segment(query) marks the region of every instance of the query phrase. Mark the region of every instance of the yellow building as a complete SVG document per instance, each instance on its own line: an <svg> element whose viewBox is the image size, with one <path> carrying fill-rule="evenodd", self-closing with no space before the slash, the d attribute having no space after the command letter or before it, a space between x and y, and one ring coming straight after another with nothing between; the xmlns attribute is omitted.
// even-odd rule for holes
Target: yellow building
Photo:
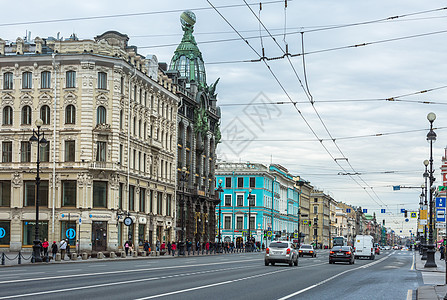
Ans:
<svg viewBox="0 0 447 300"><path fill-rule="evenodd" d="M40 129L49 143L40 149L40 190L39 237L57 241L68 237L72 246L83 251L116 251L129 237L135 245L143 241L168 240L174 238L177 123L178 98L174 87L160 68L155 57L146 58L137 53L137 48L128 45L128 36L112 31L98 36L93 40L80 40L74 35L67 40L34 38L33 42L19 38L13 42L0 40L0 62L1 118L0 137L2 156L0 167L1 196L0 201L0 227L6 231L0 242L0 247L16 250L33 245L36 215L35 190L37 143L29 143L38 118L44 122ZM127 227L122 221L128 215L134 223Z"/></svg>
<svg viewBox="0 0 447 300"><path fill-rule="evenodd" d="M299 194L300 224L300 231L302 236L301 243L305 244L309 244L313 241L313 237L311 233L311 228L309 225L309 221L311 221L310 208L310 197L313 189L312 185L308 182L299 177L294 177L295 187L299 190Z"/></svg>
<svg viewBox="0 0 447 300"><path fill-rule="evenodd" d="M331 206L334 206L335 200L330 196L321 191L313 190L310 196L310 206L311 228L311 232L312 242L316 244L320 248L331 247Z"/></svg>

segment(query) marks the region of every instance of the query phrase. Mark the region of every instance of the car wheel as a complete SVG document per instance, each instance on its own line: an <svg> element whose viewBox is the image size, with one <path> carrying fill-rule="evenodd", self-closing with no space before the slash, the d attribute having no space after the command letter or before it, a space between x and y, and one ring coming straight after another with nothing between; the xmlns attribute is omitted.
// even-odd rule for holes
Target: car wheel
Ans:
<svg viewBox="0 0 447 300"><path fill-rule="evenodd" d="M265 266L269 266L269 262L267 261L265 261Z"/></svg>
<svg viewBox="0 0 447 300"><path fill-rule="evenodd" d="M293 266L293 260L291 260L290 259L289 264L290 267Z"/></svg>
<svg viewBox="0 0 447 300"><path fill-rule="evenodd" d="M352 263L353 264L355 264L355 260L353 258Z"/></svg>
<svg viewBox="0 0 447 300"><path fill-rule="evenodd" d="M276 264L273 262L271 262L271 265L274 266Z"/></svg>
<svg viewBox="0 0 447 300"><path fill-rule="evenodd" d="M298 266L298 259L297 257L294 263L295 266Z"/></svg>

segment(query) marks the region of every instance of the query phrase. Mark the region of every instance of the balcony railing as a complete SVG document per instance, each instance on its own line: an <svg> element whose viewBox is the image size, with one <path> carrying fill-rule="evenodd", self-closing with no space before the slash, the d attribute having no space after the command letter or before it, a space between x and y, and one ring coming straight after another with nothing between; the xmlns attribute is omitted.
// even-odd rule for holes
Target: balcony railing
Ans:
<svg viewBox="0 0 447 300"><path fill-rule="evenodd" d="M117 164L112 162L94 161L90 163L90 168L95 169L109 170L113 170L117 168Z"/></svg>

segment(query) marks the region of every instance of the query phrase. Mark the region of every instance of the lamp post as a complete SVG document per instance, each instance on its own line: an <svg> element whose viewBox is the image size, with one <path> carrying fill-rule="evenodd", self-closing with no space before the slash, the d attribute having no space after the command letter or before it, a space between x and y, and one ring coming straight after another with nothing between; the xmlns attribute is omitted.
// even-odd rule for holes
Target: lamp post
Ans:
<svg viewBox="0 0 447 300"><path fill-rule="evenodd" d="M249 192L249 194L247 199L248 199L249 212L248 223L248 239L250 247L250 251L254 250L253 249L252 241L251 236L251 214L252 198L253 196L251 194L252 190L250 187Z"/></svg>
<svg viewBox="0 0 447 300"><path fill-rule="evenodd" d="M221 193L223 192L222 185L222 179L219 179L218 182L219 183L218 187L216 191L218 192L219 208L219 213L218 211L219 216L218 223L218 251L220 254L221 250Z"/></svg>
<svg viewBox="0 0 447 300"><path fill-rule="evenodd" d="M430 165L429 172L429 180L430 178L429 185L430 189L429 190L429 212L430 216L429 227L429 234L428 238L429 238L427 249L427 260L425 266L426 268L431 267L429 268L437 267L435 260L435 251L436 253L433 237L433 191L432 186L435 180L433 176L434 171L433 168L433 151L432 146L434 141L436 141L436 134L433 130L433 123L437 116L431 111L427 116L427 118L430 123L430 130L427 135L427 140L430 144L430 156L429 161Z"/></svg>
<svg viewBox="0 0 447 300"><path fill-rule="evenodd" d="M427 211L428 203L427 183L427 180L429 176L427 168L429 164L429 160L424 160L423 165L424 163L425 169L425 170L423 174L424 180L425 178L424 191L424 199L425 199L424 203L424 207L425 211ZM422 255L421 260L427 260L427 228L428 230L427 223L427 218L424 227L424 239L423 244Z"/></svg>
<svg viewBox="0 0 447 300"><path fill-rule="evenodd" d="M37 127L37 131L33 130L33 134L29 140L31 142L37 142L37 156L36 163L37 169L35 182L36 188L35 206L36 210L35 236L33 248L32 258L32 262L42 262L41 253L41 249L39 235L39 198L40 176L40 146L41 144L45 146L48 143L44 136L44 133L40 131L41 126L43 125L43 121L41 119L37 119L35 123Z"/></svg>
<svg viewBox="0 0 447 300"><path fill-rule="evenodd" d="M185 225L184 227L185 220L184 216L185 212L184 213L185 197L185 183L187 180L187 169L184 165L184 167L182 167L181 177L182 187L182 197L180 203L180 207L181 227L181 234L179 248L179 255L185 255L185 244L184 237Z"/></svg>
<svg viewBox="0 0 447 300"><path fill-rule="evenodd" d="M419 231L419 226L418 229L417 233L419 242L420 242L419 247L419 254L422 254L423 252L423 236ZM420 210L424 209L423 208L424 202L423 203L424 197L424 189L425 185L423 183L421 186L421 192L419 206L420 204ZM418 214L419 218L419 225L423 225L421 223L421 215L420 213Z"/></svg>

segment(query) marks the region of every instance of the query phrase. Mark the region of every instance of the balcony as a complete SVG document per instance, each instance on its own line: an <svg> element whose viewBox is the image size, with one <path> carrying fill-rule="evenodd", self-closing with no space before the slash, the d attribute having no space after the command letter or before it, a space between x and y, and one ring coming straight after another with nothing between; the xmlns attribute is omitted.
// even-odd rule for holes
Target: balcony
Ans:
<svg viewBox="0 0 447 300"><path fill-rule="evenodd" d="M112 162L94 161L95 162L91 162L89 167L90 169L105 170L114 170L117 168L117 164Z"/></svg>

